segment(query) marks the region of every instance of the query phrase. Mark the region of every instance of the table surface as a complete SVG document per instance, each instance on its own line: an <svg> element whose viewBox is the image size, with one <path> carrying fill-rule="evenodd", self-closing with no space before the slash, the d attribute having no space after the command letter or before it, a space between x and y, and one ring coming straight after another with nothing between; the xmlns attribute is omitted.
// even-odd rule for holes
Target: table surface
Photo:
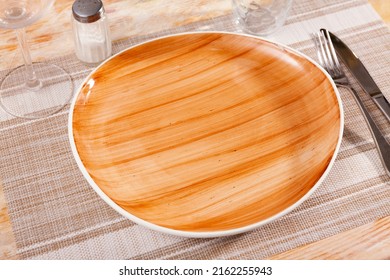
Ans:
<svg viewBox="0 0 390 280"><path fill-rule="evenodd" d="M344 230L325 238L319 237L313 242L302 244L294 248L282 250L275 254L266 256L271 259L390 259L390 216L383 216L355 227ZM49 18L36 24L27 30L32 33L33 42L40 45L32 50L33 56L38 60L43 60L45 56L54 56L56 49L51 41L63 41L62 52L71 53L73 46L70 41L69 32L64 35L57 29L53 29L43 25L51 22ZM6 178L0 177L0 259L14 259L25 258L21 253L16 240L12 217L9 213L8 202L1 183ZM0 61L0 71L8 69L20 62L14 55L16 48L15 40L11 31L0 31L0 56L7 56L13 59ZM119 42L136 34L137 27L145 33L151 33L159 24L159 18L154 19L149 26L138 26L134 19L129 19L129 23L135 28L128 32L122 32L120 27L114 25L113 39ZM370 0L370 2L389 27L390 24L390 2L386 0ZM187 18L169 19L169 13L160 12L159 16L171 24L177 26L195 22L201 19L193 15ZM68 10L72 1L66 0L57 1L55 8L57 13ZM215 9L206 16L210 18L221 16L227 13L230 5L222 5L222 10ZM110 5L113 1L105 1L108 8L107 12L113 14L117 17L126 16L119 11L115 12L112 10L121 6ZM148 1L151 9L153 4L158 6L159 0ZM67 29L71 26L65 21L61 26ZM125 20L117 24L125 24ZM140 17L145 15L141 13Z"/></svg>
<svg viewBox="0 0 390 280"><path fill-rule="evenodd" d="M379 14L387 25L390 26L390 2L385 0L369 0L369 2Z"/></svg>

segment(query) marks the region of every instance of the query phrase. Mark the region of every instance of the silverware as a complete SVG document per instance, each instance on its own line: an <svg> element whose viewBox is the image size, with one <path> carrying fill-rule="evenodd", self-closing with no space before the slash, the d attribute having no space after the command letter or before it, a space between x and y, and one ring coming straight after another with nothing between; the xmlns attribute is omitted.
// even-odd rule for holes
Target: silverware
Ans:
<svg viewBox="0 0 390 280"><path fill-rule="evenodd" d="M333 43L335 50L339 57L356 79L364 91L371 96L372 99L390 122L390 105L380 90L359 58L355 54L352 50L335 35L328 31L331 39ZM322 32L327 32L325 29L321 29Z"/></svg>
<svg viewBox="0 0 390 280"><path fill-rule="evenodd" d="M349 82L345 74L341 68L332 42L332 38L329 32L322 28L319 33L313 34L314 39L317 51L317 55L320 63L331 76L337 86L348 89L352 93L364 116L372 134L383 164L388 175L390 176L390 146L380 131L357 93Z"/></svg>

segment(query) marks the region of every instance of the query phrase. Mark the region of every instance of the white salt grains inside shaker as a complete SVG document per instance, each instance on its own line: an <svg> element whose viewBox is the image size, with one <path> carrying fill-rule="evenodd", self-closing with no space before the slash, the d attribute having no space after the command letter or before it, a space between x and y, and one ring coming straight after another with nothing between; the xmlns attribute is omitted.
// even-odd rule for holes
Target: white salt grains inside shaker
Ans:
<svg viewBox="0 0 390 280"><path fill-rule="evenodd" d="M112 45L109 28L102 1L100 0L76 0L72 7L72 21L76 56L82 61L89 64L95 64L101 62L110 56L112 52Z"/></svg>

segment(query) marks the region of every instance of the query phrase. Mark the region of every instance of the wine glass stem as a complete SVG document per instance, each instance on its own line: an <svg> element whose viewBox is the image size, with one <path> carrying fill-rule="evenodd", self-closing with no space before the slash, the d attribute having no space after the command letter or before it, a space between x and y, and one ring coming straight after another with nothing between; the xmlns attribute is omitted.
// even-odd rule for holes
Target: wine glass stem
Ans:
<svg viewBox="0 0 390 280"><path fill-rule="evenodd" d="M35 91L41 88L42 84L40 80L38 80L35 72L33 66L30 52L25 29L21 27L21 29L16 30L16 33L19 45L22 52L23 57L25 65L26 72L27 78L25 82L25 86L30 90Z"/></svg>

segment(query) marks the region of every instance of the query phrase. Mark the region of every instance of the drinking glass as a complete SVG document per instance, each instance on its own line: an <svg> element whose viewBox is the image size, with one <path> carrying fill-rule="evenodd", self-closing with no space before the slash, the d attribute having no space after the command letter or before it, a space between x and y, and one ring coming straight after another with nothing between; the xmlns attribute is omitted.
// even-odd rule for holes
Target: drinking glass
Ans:
<svg viewBox="0 0 390 280"><path fill-rule="evenodd" d="M244 32L256 35L267 36L274 32L283 25L285 21L292 4L292 0L232 0L233 15L236 23L239 29Z"/></svg>
<svg viewBox="0 0 390 280"><path fill-rule="evenodd" d="M10 114L16 117L35 119L46 117L55 113L62 109L69 101L73 93L73 84L72 80L67 72L61 68L55 65L46 63L32 63L32 61L26 36L25 28L40 19L54 4L54 0L0 0L0 28L11 29L15 30L24 61L24 65L16 68L6 75L0 86L0 104L3 109Z"/></svg>

